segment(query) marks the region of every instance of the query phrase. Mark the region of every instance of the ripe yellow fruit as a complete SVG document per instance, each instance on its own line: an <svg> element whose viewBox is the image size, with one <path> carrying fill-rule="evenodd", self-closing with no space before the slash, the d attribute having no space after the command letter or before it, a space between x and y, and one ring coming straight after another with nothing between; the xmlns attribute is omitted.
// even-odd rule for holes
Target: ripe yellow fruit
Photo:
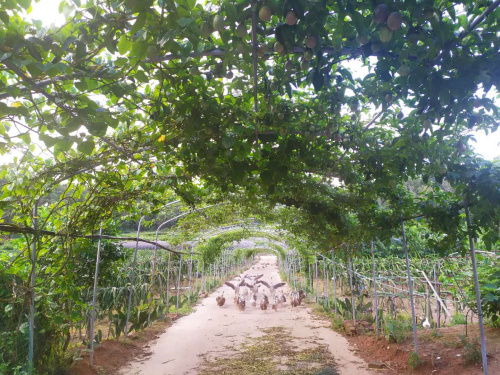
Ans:
<svg viewBox="0 0 500 375"><path fill-rule="evenodd" d="M374 20L378 23L382 23L386 22L387 18L388 18L389 14L387 7L385 4L379 4L374 10Z"/></svg>
<svg viewBox="0 0 500 375"><path fill-rule="evenodd" d="M262 6L260 10L259 11L259 18L264 22L269 22L271 18L272 13L270 8L266 6Z"/></svg>
<svg viewBox="0 0 500 375"><path fill-rule="evenodd" d="M379 35L380 41L387 43L391 41L393 33L390 29L384 26L384 27L381 28Z"/></svg>
<svg viewBox="0 0 500 375"><path fill-rule="evenodd" d="M390 30L394 31L398 30L401 26L403 21L403 19L402 15L398 12L394 12L390 14L387 20L387 26Z"/></svg>
<svg viewBox="0 0 500 375"><path fill-rule="evenodd" d="M213 29L219 32L220 33L224 30L225 26L224 18L222 16L218 15L214 17L213 24Z"/></svg>
<svg viewBox="0 0 500 375"><path fill-rule="evenodd" d="M236 30L236 32L237 36L241 39L245 38L247 34L247 30L246 26L243 22L239 24Z"/></svg>
<svg viewBox="0 0 500 375"><path fill-rule="evenodd" d="M311 49L315 48L316 44L317 44L317 40L315 36L308 36L306 40L306 47Z"/></svg>
<svg viewBox="0 0 500 375"><path fill-rule="evenodd" d="M297 21L297 16L296 16L294 11L292 10L291 10L286 14L286 18L285 20L286 24L287 24L291 26L295 25Z"/></svg>

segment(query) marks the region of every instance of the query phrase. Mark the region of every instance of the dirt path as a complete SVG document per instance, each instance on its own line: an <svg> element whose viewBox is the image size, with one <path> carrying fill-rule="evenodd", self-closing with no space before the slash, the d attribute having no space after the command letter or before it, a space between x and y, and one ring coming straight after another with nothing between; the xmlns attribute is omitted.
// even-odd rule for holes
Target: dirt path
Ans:
<svg viewBox="0 0 500 375"><path fill-rule="evenodd" d="M321 369L327 364L332 366L341 375L370 375L366 363L351 352L347 340L329 328L329 323L316 318L311 313L310 307L302 306L292 309L288 300L283 307L276 312L270 309L266 312L250 308L248 301L246 311L240 312L233 303L234 292L229 286L223 286L199 304L195 312L176 321L151 347L151 356L120 371L122 375L156 374L161 375L228 373L272 373L276 371L295 370L291 366L303 366L292 373L306 373L314 368ZM262 256L259 263L246 272L251 275L264 274L262 280L280 282L275 256ZM226 304L221 308L216 305L215 297L223 290L226 297ZM244 358L248 361L252 361L252 370L240 370L246 366ZM261 287L258 300L259 303L263 293L268 292L266 287ZM258 361L263 370L256 370ZM289 287L284 287L285 292L289 292ZM224 366L230 366L229 372Z"/></svg>

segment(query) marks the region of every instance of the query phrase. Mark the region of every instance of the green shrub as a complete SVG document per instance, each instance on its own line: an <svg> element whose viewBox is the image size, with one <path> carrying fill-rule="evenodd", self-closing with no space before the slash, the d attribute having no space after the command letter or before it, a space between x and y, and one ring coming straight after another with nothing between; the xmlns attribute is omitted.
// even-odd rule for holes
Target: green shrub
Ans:
<svg viewBox="0 0 500 375"><path fill-rule="evenodd" d="M462 334L459 337L460 344L463 346L463 354L465 362L469 364L478 363L482 362L482 355L479 342L477 338L471 339L466 336Z"/></svg>
<svg viewBox="0 0 500 375"><path fill-rule="evenodd" d="M417 368L425 363L425 361L420 358L417 353L413 352L412 351L409 357L409 365L412 369L416 369Z"/></svg>
<svg viewBox="0 0 500 375"><path fill-rule="evenodd" d="M450 320L450 324L451 326L458 325L464 325L467 323L466 318L467 317L463 314L457 312L455 313L454 313Z"/></svg>
<svg viewBox="0 0 500 375"><path fill-rule="evenodd" d="M384 327L384 333L385 337L388 341L400 343L408 338L412 330L412 323L410 318L400 315L393 319L386 319L386 323Z"/></svg>

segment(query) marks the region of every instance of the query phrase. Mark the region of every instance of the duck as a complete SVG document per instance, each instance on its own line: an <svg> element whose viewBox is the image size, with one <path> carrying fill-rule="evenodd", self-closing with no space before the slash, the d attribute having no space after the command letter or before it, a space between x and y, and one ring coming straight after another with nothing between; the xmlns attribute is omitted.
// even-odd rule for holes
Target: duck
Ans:
<svg viewBox="0 0 500 375"><path fill-rule="evenodd" d="M226 300L224 296L224 292L222 292L222 295L217 296L216 301L217 301L217 305L220 307L222 307L225 303Z"/></svg>
<svg viewBox="0 0 500 375"><path fill-rule="evenodd" d="M239 296L240 287L244 285L245 284L245 280L243 279L238 281L237 282L235 286L233 283L229 282L226 281L225 284L226 285L232 288L235 292L235 298L238 294Z"/></svg>
<svg viewBox="0 0 500 375"><path fill-rule="evenodd" d="M287 284L284 282L279 283L275 284L272 284L272 277L270 284L263 280L258 280L257 282L262 284L266 286L269 290L271 295L274 296L275 290Z"/></svg>
<svg viewBox="0 0 500 375"><path fill-rule="evenodd" d="M254 308L256 308L257 302L257 295L255 292L253 295L252 293L251 302L251 306Z"/></svg>
<svg viewBox="0 0 500 375"><path fill-rule="evenodd" d="M429 321L427 316L425 319L425 320L422 325L425 329L429 329L431 326L430 322Z"/></svg>
<svg viewBox="0 0 500 375"><path fill-rule="evenodd" d="M300 305L300 296L298 292L294 291L290 294L291 304L292 308Z"/></svg>
<svg viewBox="0 0 500 375"><path fill-rule="evenodd" d="M286 298L282 289L280 292L280 295L278 301L279 304L282 305L286 302Z"/></svg>
<svg viewBox="0 0 500 375"><path fill-rule="evenodd" d="M240 311L244 311L246 303L245 304L245 299L240 296L238 296L238 299L237 306Z"/></svg>
<svg viewBox="0 0 500 375"><path fill-rule="evenodd" d="M279 301L278 297L276 295L274 298L274 303L272 305L272 309L276 312L277 312Z"/></svg>
<svg viewBox="0 0 500 375"><path fill-rule="evenodd" d="M242 286L243 290L242 291L242 295L245 300L248 298L249 292L247 287L246 286Z"/></svg>
<svg viewBox="0 0 500 375"><path fill-rule="evenodd" d="M267 305L268 307L269 302L267 298L268 297L264 295L264 298L261 300L260 305L261 310L266 311L267 309Z"/></svg>
<svg viewBox="0 0 500 375"><path fill-rule="evenodd" d="M303 290L299 290L298 292L299 298L299 305L301 304L304 299L305 301L306 295Z"/></svg>

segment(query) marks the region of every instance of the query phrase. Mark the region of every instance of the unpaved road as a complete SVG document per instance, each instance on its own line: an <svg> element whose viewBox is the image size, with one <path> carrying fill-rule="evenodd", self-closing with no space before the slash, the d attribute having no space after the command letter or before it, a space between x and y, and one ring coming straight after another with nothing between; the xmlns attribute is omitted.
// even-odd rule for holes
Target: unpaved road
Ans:
<svg viewBox="0 0 500 375"><path fill-rule="evenodd" d="M298 350L305 348L323 347L327 353L333 357L336 371L341 375L367 375L372 374L367 368L367 364L350 350L347 340L329 328L329 322L313 317L309 307L301 306L292 309L289 300L276 312L269 308L266 312L251 308L248 300L245 311L239 311L233 303L234 290L224 285L198 304L195 312L176 321L151 347L151 355L146 359L131 364L119 372L123 375L134 375L145 374L165 375L198 374L206 361L235 356L242 347L243 343L265 335L262 329L284 329L291 333L288 340ZM246 272L251 275L264 274L262 280L277 282L281 281L279 275L275 256L262 256L257 264ZM226 298L226 304L222 307L218 307L215 300L217 295L223 291ZM259 303L263 293L269 294L266 287L261 286L258 298ZM280 358L278 362L286 364L286 358ZM290 289L285 285L284 289L287 293Z"/></svg>

